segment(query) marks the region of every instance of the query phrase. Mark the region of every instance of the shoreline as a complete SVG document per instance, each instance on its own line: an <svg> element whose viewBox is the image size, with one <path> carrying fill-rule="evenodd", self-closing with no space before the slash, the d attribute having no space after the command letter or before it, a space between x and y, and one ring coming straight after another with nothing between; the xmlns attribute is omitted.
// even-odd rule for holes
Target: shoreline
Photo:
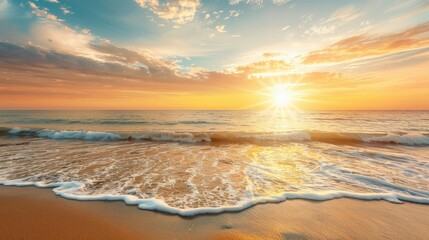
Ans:
<svg viewBox="0 0 429 240"><path fill-rule="evenodd" d="M129 206L120 201L81 201L65 199L55 195L51 188L43 189L32 186L25 187L5 186L0 186L0 217L1 221L0 236L5 239L77 239L81 238L98 239L330 239L334 238L347 239L377 239L381 238L398 239L423 239L429 235L429 205L406 202L402 204L396 204L385 201L373 200L369 201L344 198L325 201L318 201L295 199L278 203L260 204L239 212L227 212L216 214L204 214L191 217L183 217L155 211L142 210L134 206Z"/></svg>
<svg viewBox="0 0 429 240"><path fill-rule="evenodd" d="M396 204L401 204L406 202L425 205L429 203L427 199L416 197L387 193L356 193L344 191L304 192L287 192L281 195L264 198L260 198L245 202L240 205L213 207L208 207L190 208L182 209L170 206L162 200L156 199L149 199L145 200L126 195L110 195L112 194L90 196L92 195L82 195L84 196L70 194L69 190L81 187L79 182L61 182L44 184L39 182L16 182L12 181L0 181L0 186L13 187L32 187L44 189L50 189L55 195L64 199L76 201L106 201L121 202L128 206L135 206L137 209L157 212L168 215L176 215L187 218L202 215L214 215L231 212L232 213L240 212L261 204L276 204L293 200L303 200L313 202L320 202L338 199L349 199L369 201L385 201ZM57 190L67 184L66 191ZM69 186L71 183L73 186Z"/></svg>

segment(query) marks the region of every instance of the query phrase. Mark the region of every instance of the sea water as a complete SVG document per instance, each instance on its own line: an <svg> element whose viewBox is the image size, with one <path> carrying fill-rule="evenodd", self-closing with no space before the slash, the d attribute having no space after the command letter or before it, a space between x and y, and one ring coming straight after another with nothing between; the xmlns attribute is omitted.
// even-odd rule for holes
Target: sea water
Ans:
<svg viewBox="0 0 429 240"><path fill-rule="evenodd" d="M365 200L381 199L396 203L406 201L429 204L429 111L299 111L287 114L263 111L0 111L0 184L6 185L52 187L54 192L62 197L79 200L122 200L143 209L154 210L183 215L242 210L258 203L283 201L296 198L319 200L347 197Z"/></svg>

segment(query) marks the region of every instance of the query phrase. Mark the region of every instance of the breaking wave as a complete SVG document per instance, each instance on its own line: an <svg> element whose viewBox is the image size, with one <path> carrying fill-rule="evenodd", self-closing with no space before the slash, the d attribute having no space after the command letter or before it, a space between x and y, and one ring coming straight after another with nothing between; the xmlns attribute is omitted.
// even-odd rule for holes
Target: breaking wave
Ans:
<svg viewBox="0 0 429 240"><path fill-rule="evenodd" d="M134 141L163 141L193 143L203 142L222 143L250 143L257 144L312 141L336 144L393 144L413 146L429 146L429 134L385 133L342 133L314 131L303 131L276 133L264 132L186 132L162 131L150 131L131 134L123 134L107 132L59 130L45 129L7 128L1 128L0 135L6 135L18 137L33 137L53 139L97 140L98 141L119 141L123 140Z"/></svg>
<svg viewBox="0 0 429 240"><path fill-rule="evenodd" d="M81 124L88 125L162 125L210 125L229 125L225 122L207 121L200 121L196 120L194 121L190 120L176 121L160 121L138 120L116 119L67 119L59 118L55 119L43 118L26 118L22 119L16 119L3 122L9 124L57 124L66 125L70 124L72 125L76 124L77 125Z"/></svg>

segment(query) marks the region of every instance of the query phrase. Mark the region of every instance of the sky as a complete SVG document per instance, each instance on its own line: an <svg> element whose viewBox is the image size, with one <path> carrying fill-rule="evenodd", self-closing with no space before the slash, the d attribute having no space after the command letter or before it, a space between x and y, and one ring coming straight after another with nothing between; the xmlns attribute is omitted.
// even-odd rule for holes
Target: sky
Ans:
<svg viewBox="0 0 429 240"><path fill-rule="evenodd" d="M271 95L266 92L274 86L287 85L295 108L307 110L410 110L429 109L429 0L415 0L402 1L380 0L357 1L341 0L312 1L306 0L71 0L0 0L0 109L229 109L240 110L269 108Z"/></svg>

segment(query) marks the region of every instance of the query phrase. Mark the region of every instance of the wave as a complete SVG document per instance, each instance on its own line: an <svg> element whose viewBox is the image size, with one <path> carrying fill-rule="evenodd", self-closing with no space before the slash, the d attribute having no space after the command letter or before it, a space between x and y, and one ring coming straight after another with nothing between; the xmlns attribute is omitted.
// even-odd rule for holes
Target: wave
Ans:
<svg viewBox="0 0 429 240"><path fill-rule="evenodd" d="M161 199L142 199L132 195L108 194L102 194L92 195L84 194L86 187L92 183L90 181L80 182L73 181L69 182L57 182L53 183L35 182L28 182L17 180L12 180L8 181L0 181L0 185L9 186L34 186L42 188L53 188L53 192L59 196L68 199L83 201L122 201L129 205L137 205L139 209L156 211L183 216L193 216L203 214L215 214L223 212L235 212L244 210L258 204L265 203L276 203L285 201L289 199L302 199L319 201L323 201L341 198L351 198L361 200L385 200L394 203L402 203L402 201L412 202L416 203L429 204L429 198L398 193L391 192L383 193L361 193L345 191L318 191L310 192L306 191L288 192L275 196L258 197L240 201L240 202L234 205L227 206L190 208L183 209L170 206ZM406 190L413 190L402 186L397 187ZM429 195L429 192L425 192L425 196Z"/></svg>
<svg viewBox="0 0 429 240"><path fill-rule="evenodd" d="M120 140L123 138L117 134L104 132L82 131L71 131L65 130L61 131L45 129L29 129L13 128L8 131L8 133L13 136L22 136L35 137L55 139L63 139L98 140Z"/></svg>
<svg viewBox="0 0 429 240"><path fill-rule="evenodd" d="M312 141L335 144L393 144L413 146L429 146L429 135L425 134L405 134L379 133L381 134L359 133L342 133L314 131L304 131L277 133L263 132L184 132L162 131L150 131L126 135L115 133L106 132L84 131L57 130L43 129L6 128L0 129L0 135L3 135L46 138L53 139L66 139L89 140L112 141L126 140L131 141L145 140L150 141L166 141L192 143L202 142L225 143L252 143L257 144Z"/></svg>
<svg viewBox="0 0 429 240"><path fill-rule="evenodd" d="M425 135L408 135L410 134L404 135L397 135L387 134L389 135L379 136L371 136L363 138L363 141L367 142L382 143L393 143L405 145L429 145L429 136Z"/></svg>
<svg viewBox="0 0 429 240"><path fill-rule="evenodd" d="M80 125L78 124L89 125L209 125L207 124L214 125L229 125L223 122L201 121L184 120L182 121L168 121L164 122L148 121L144 121L134 120L132 121L120 119L108 119L90 120L92 119L84 120L86 119L81 120L59 119L54 119L37 118L33 119L25 119L3 122L9 124L60 124L64 125L75 124Z"/></svg>

